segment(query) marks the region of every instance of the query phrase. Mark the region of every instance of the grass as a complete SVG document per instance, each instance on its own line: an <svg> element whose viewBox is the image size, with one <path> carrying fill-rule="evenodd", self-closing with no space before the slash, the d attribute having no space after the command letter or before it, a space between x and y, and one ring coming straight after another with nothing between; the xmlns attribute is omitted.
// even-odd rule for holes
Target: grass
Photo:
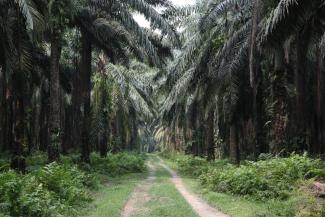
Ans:
<svg viewBox="0 0 325 217"><path fill-rule="evenodd" d="M282 201L272 200L267 202L263 202L239 196L237 196L221 193L211 191L204 188L200 185L199 180L192 177L182 175L183 180L185 185L187 186L189 190L199 195L211 205L219 210L232 216L233 217L279 217L283 216L284 217L291 216L292 209L292 205L291 201ZM165 162L174 169L177 170L177 163L165 158Z"/></svg>
<svg viewBox="0 0 325 217"><path fill-rule="evenodd" d="M150 201L146 203L143 211L133 216L138 217L198 217L194 212L190 206L181 195L175 187L173 183L169 180L170 174L166 170L159 166L157 166L156 174L157 178L155 182L149 192Z"/></svg>
<svg viewBox="0 0 325 217"><path fill-rule="evenodd" d="M87 207L82 210L80 216L89 217L119 217L122 209L129 196L140 181L141 181L146 177L146 173L139 173L137 174L130 174L113 178L109 178L105 177L103 180L103 184L100 188L92 197L96 199Z"/></svg>
<svg viewBox="0 0 325 217"><path fill-rule="evenodd" d="M215 192L202 188L197 180L192 178L183 177L184 184L193 192L200 195L204 199L211 205L219 210L232 216L233 217L273 217L288 216L288 212L290 212L290 202L286 202L280 201L265 202L250 200L239 196L235 196L227 194Z"/></svg>

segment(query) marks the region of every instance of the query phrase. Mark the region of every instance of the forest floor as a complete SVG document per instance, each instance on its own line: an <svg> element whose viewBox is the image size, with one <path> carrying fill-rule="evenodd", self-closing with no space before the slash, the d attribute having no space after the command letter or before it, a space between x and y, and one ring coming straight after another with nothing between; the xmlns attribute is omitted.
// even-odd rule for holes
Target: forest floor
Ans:
<svg viewBox="0 0 325 217"><path fill-rule="evenodd" d="M128 175L113 179L107 180L108 185L98 192L92 205L85 210L84 216L97 217L185 217L225 217L229 216L220 212L215 208L211 206L194 193L190 192L184 184L182 180L163 160L156 156L149 156L147 163L149 172L146 174L138 174Z"/></svg>

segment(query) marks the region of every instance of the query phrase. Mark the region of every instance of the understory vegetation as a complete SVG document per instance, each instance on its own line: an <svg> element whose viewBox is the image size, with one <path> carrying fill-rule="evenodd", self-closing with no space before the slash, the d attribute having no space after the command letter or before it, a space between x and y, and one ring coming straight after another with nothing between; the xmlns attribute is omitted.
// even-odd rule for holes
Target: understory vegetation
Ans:
<svg viewBox="0 0 325 217"><path fill-rule="evenodd" d="M98 190L101 184L101 180L110 177L119 176L131 173L139 173L145 171L145 155L132 153L123 153L113 154L106 158L102 158L97 154L93 153L91 156L91 165L78 164L74 161L80 158L74 154L62 157L62 163L55 163L46 164L47 158L44 153L39 153L35 155L27 158L29 172L23 175L2 166L0 174L0 217L14 216L35 217L80 216L78 210L80 206L93 200L92 192Z"/></svg>
<svg viewBox="0 0 325 217"><path fill-rule="evenodd" d="M220 160L213 162L209 162L202 158L164 152L160 155L172 162L183 175L195 178L206 191L212 191L226 194L241 197L250 201L263 201L269 204L270 213L278 213L274 216L311 216L320 217L325 215L325 199L317 198L313 195L312 185L315 180L321 181L325 180L325 171L324 162L307 157L307 155L301 155L293 154L286 158L273 157L269 155L261 155L259 160L255 162L249 161L243 161L239 167L232 164L226 160ZM238 213L241 213L239 208Z"/></svg>

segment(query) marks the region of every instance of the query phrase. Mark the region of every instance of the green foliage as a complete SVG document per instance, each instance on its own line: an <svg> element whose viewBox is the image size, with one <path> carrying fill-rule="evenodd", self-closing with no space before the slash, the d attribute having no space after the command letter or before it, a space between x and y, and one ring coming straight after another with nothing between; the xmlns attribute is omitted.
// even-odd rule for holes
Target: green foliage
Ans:
<svg viewBox="0 0 325 217"><path fill-rule="evenodd" d="M13 171L8 171L0 174L0 208L3 216L43 217L66 216L74 216L75 214L74 206L83 202L89 201L90 198L85 188L90 186L91 180L94 176L88 175L80 170L76 166L60 165L56 163L52 163L27 175L20 175Z"/></svg>
<svg viewBox="0 0 325 217"><path fill-rule="evenodd" d="M218 35L217 35L215 39L212 40L213 45L215 49L217 49L221 48L224 44L226 40L226 35L222 34Z"/></svg>
<svg viewBox="0 0 325 217"><path fill-rule="evenodd" d="M179 157L176 159L180 172L188 175L199 176L203 173L208 170L208 163L205 159L197 157L187 156L183 156L185 157Z"/></svg>
<svg viewBox="0 0 325 217"><path fill-rule="evenodd" d="M78 165L80 157L79 154L72 154L61 157L61 163L56 163L46 164L47 160L47 153L38 152L27 158L27 168L28 174L22 175L11 170L5 169L0 174L0 217L14 216L37 217L79 216L75 208L91 200L88 190L97 188L99 180L97 172L113 176L130 173L141 172L145 170L145 155L141 154L129 153L110 154L108 158L102 158L94 152L91 156L91 165L84 165L80 168ZM6 168L10 158L1 158L1 165Z"/></svg>
<svg viewBox="0 0 325 217"><path fill-rule="evenodd" d="M2 211L5 215L12 216L31 216L35 217L44 216L56 216L62 212L62 204L58 201L54 200L50 193L41 183L37 182L35 176L29 175L23 176L19 175L12 171L10 171L0 174L0 198Z"/></svg>
<svg viewBox="0 0 325 217"><path fill-rule="evenodd" d="M47 161L47 154L43 152L37 152L32 155L27 157L26 160L27 168L25 169L30 172L35 171L42 168L46 163Z"/></svg>
<svg viewBox="0 0 325 217"><path fill-rule="evenodd" d="M302 179L313 178L317 175L313 172L319 168L320 162L309 158L305 155L301 156L297 155L293 155L287 158L276 158L268 160L255 162L246 162L242 165L238 167L229 165L217 168L211 168L200 176L201 183L205 186L212 190L222 192L246 196L250 196L262 200L275 198L282 199L288 198L290 194L296 187L296 182Z"/></svg>
<svg viewBox="0 0 325 217"><path fill-rule="evenodd" d="M56 163L52 163L47 165L36 173L36 176L40 183L41 183L48 189L52 192L54 192L57 198L63 200L67 203L71 205L76 204L81 201L85 201L89 199L89 197L84 190L85 183L87 183L88 176L83 172L79 170L76 166L60 165Z"/></svg>
<svg viewBox="0 0 325 217"><path fill-rule="evenodd" d="M161 156L170 160L177 163L177 165L178 171L185 175L190 176L197 177L204 173L208 172L210 170L208 169L216 168L225 167L223 166L228 165L228 161L226 160L220 160L212 162L208 162L206 159L198 157L194 157L192 156L179 154L175 153L171 153L166 151L167 152L161 152L160 155Z"/></svg>
<svg viewBox="0 0 325 217"><path fill-rule="evenodd" d="M10 168L10 164L8 159L6 159L0 158L0 172L3 171L5 171L9 169Z"/></svg>
<svg viewBox="0 0 325 217"><path fill-rule="evenodd" d="M68 26L73 18L73 17L77 12L78 6L81 6L76 2L78 1L64 0L50 0L48 4L49 18L49 22L51 25L51 29L62 30Z"/></svg>
<svg viewBox="0 0 325 217"><path fill-rule="evenodd" d="M129 173L134 173L141 172L145 170L145 155L141 154L131 153L122 152L124 153L112 154L108 154L110 155L106 158L101 158L97 153L93 153L91 156L91 169L101 173L106 174L113 176L126 174Z"/></svg>

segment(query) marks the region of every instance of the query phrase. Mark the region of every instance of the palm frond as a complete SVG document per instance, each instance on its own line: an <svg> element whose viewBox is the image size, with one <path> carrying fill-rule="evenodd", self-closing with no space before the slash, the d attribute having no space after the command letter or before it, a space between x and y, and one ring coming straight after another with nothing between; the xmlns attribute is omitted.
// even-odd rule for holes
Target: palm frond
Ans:
<svg viewBox="0 0 325 217"><path fill-rule="evenodd" d="M155 28L159 29L162 33L164 35L168 36L169 40L176 46L180 45L180 43L178 35L176 30L151 6L143 0L122 0L125 4L129 5L134 9L143 14L146 18L148 20L151 22L153 28Z"/></svg>
<svg viewBox="0 0 325 217"><path fill-rule="evenodd" d="M200 22L201 29L205 31L212 28L212 27L216 25L216 21L218 20L220 16L226 13L232 8L238 10L241 6L250 7L251 1L247 0L224 0L220 3L219 1L211 1L209 8L211 8L203 17Z"/></svg>

